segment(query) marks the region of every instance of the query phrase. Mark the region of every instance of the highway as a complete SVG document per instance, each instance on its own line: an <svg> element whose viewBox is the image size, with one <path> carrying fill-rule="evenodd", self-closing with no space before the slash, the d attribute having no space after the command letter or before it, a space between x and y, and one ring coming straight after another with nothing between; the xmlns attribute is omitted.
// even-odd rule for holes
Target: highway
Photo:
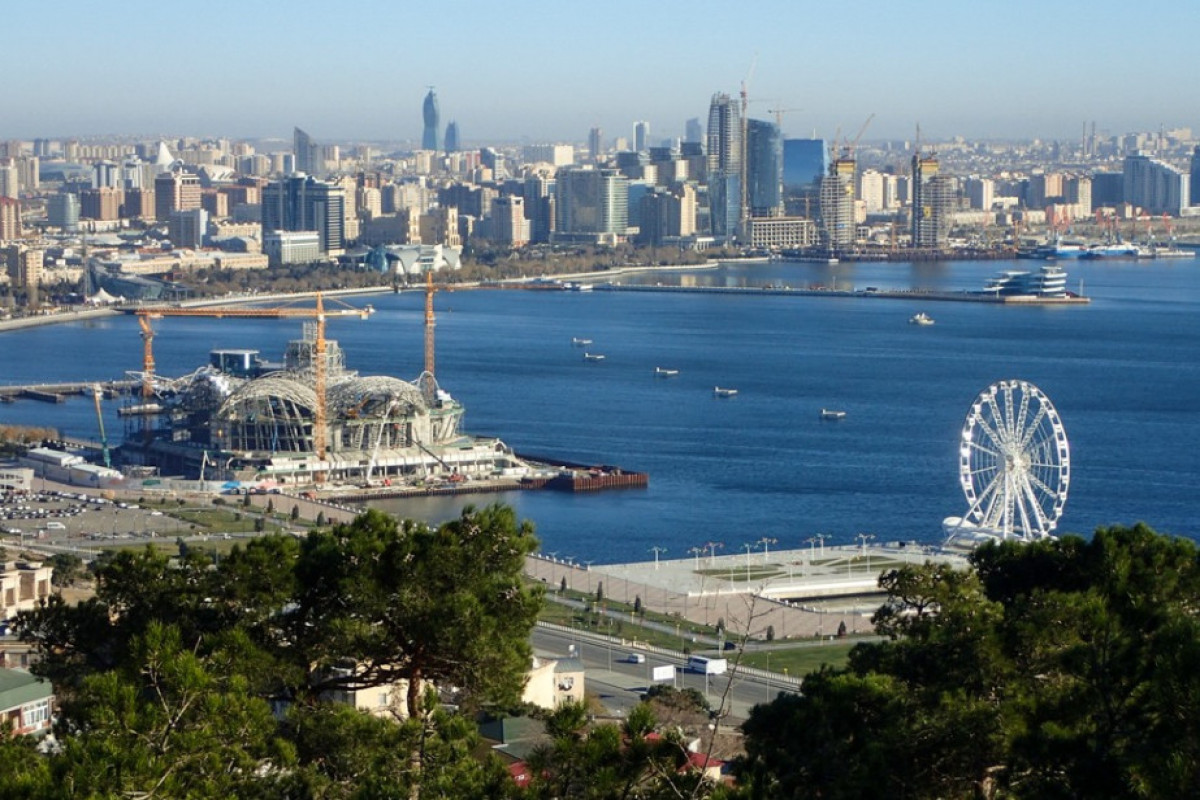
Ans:
<svg viewBox="0 0 1200 800"><path fill-rule="evenodd" d="M608 641L605 637L578 631L572 633L539 626L532 633L532 643L535 654L550 658L560 658L573 654L580 658L586 668L586 685L614 715L623 716L639 701L639 697L651 684L652 667L670 664L676 667L674 686L678 688L693 688L705 695L714 709L720 706L722 695L729 688L726 704L729 721L735 723L745 719L754 705L772 700L781 691L794 691L795 681L780 675L772 679L744 673L732 674L732 661L737 652L729 651L728 656L731 666L729 674L708 676L683 670L684 659ZM640 664L629 661L628 657L635 652L645 654L645 662Z"/></svg>

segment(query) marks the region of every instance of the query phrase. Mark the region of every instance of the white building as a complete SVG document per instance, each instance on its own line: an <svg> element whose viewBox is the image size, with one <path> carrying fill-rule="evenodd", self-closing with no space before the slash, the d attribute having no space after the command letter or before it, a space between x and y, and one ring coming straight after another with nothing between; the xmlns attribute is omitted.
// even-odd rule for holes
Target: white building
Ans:
<svg viewBox="0 0 1200 800"><path fill-rule="evenodd" d="M1123 178L1124 200L1150 214L1166 214L1178 216L1188 204L1190 193L1190 175L1163 161L1139 153L1125 158Z"/></svg>
<svg viewBox="0 0 1200 800"><path fill-rule="evenodd" d="M275 231L265 232L262 249L272 265L308 263L319 260L321 256L319 232L314 231Z"/></svg>

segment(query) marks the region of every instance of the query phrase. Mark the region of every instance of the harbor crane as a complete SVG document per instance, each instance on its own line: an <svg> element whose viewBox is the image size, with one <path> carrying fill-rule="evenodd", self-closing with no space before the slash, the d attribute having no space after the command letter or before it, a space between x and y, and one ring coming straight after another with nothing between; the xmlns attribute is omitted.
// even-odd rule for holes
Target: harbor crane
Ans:
<svg viewBox="0 0 1200 800"><path fill-rule="evenodd" d="M313 426L313 449L319 460L324 460L326 448L326 354L325 321L332 317L356 317L366 320L375 309L369 306L360 309L343 303L341 308L325 309L322 292L315 295L315 308L285 306L269 308L225 307L193 307L165 306L140 308L135 311L144 343L143 356L142 393L145 398L153 397L155 366L152 344L155 333L150 321L164 317L261 318L293 318L316 319L316 332L314 358L314 387L316 398Z"/></svg>
<svg viewBox="0 0 1200 800"><path fill-rule="evenodd" d="M103 392L102 387L98 384L92 385L92 391L98 423L101 442L103 459L105 467L111 469L112 465L109 446L104 424L101 402Z"/></svg>

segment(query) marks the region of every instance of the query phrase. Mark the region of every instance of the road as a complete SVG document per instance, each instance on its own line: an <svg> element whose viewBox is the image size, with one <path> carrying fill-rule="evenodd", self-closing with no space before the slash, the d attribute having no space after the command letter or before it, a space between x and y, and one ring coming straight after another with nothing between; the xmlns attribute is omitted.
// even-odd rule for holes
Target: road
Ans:
<svg viewBox="0 0 1200 800"><path fill-rule="evenodd" d="M676 667L674 686L678 688L694 688L706 696L714 709L720 704L722 693L731 688L726 702L730 720L734 722L744 720L754 705L772 700L782 690L792 691L795 683L780 676L774 680L742 673L708 676L683 670L684 660L624 645L618 641L609 643L602 637L580 632L573 633L539 627L532 633L532 642L535 653L545 657L564 657L573 651L585 665L587 688L598 695L607 708L616 715L624 716L639 700L639 696L651 685L652 667L670 664ZM626 660L633 651L643 653L647 659L639 665ZM735 653L730 651L730 663Z"/></svg>

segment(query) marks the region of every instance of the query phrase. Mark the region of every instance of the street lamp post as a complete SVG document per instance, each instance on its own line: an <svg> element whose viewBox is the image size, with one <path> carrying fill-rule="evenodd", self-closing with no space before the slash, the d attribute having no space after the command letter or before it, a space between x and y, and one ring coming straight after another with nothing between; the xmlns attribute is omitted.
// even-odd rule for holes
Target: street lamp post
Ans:
<svg viewBox="0 0 1200 800"><path fill-rule="evenodd" d="M755 543L746 543L742 546L746 549L746 580L748 584L750 581L750 552L755 548Z"/></svg>
<svg viewBox="0 0 1200 800"><path fill-rule="evenodd" d="M866 572L870 572L869 552L867 549L867 542L875 539L875 535L861 533L856 536L860 541L861 545L861 553L866 560Z"/></svg>
<svg viewBox="0 0 1200 800"><path fill-rule="evenodd" d="M769 556L769 545L777 543L777 539L765 536L757 541L763 545L764 555L763 563L766 564Z"/></svg>
<svg viewBox="0 0 1200 800"><path fill-rule="evenodd" d="M668 552L666 547L653 546L649 549L654 552L655 562L655 570L657 571L659 568L659 557L660 553Z"/></svg>

